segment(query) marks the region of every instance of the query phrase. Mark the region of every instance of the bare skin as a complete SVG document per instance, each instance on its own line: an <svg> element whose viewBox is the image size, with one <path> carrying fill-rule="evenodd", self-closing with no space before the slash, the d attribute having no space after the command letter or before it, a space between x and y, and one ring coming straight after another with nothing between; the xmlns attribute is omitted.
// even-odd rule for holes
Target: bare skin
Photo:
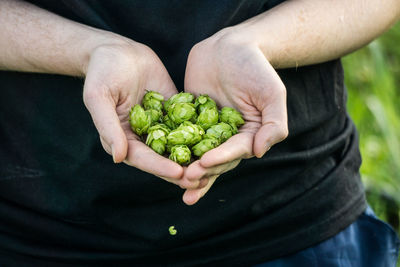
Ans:
<svg viewBox="0 0 400 267"><path fill-rule="evenodd" d="M128 116L130 108L141 100L146 90L157 90L167 98L178 92L167 71L158 57L149 47L118 35L73 22L22 1L0 1L0 23L2 27L0 34L0 69L32 72L55 73L74 76L85 77L85 83L83 93L83 100L90 114L99 133L101 142L105 150L112 156L115 163L122 162L158 176L172 183L189 188L198 187L199 182L195 181L182 184L183 168L174 162L159 155L142 143L136 135L129 128ZM152 162L159 162L155 166Z"/></svg>
<svg viewBox="0 0 400 267"><path fill-rule="evenodd" d="M286 90L275 69L313 64L340 57L368 43L389 28L400 16L400 0L355 0L351 1L313 0L290 0L270 10L233 27L224 29L193 47L188 58L185 80L185 90L196 95L207 93L221 105L234 107L241 111L246 121L239 134L221 146L204 154L201 159L184 168L167 159L163 158L138 141L137 137L128 129L127 120L129 108L140 101L145 89L156 90L168 97L176 92L176 88L157 55L148 47L112 33L92 28L60 17L26 3L18 1L4 0L0 2L0 69L60 74L85 77L84 101L92 117L105 150L112 155L115 162L123 162L158 176L185 189L183 200L188 205L196 203L210 188L219 175L237 166L242 158L262 157L271 146L284 139L288 134L286 107ZM154 167L153 161L161 162Z"/></svg>
<svg viewBox="0 0 400 267"><path fill-rule="evenodd" d="M190 180L200 180L205 188L187 189L183 196L183 201L189 205L196 203L201 197L205 195L220 175L236 167L242 159L253 157L261 157L275 144L286 138L288 134L286 106L286 89L274 69L300 66L318 63L338 58L363 46L381 34L400 18L400 2L395 0L382 1L364 0L351 1L309 0L291 0L233 27L224 29L193 47L188 59L185 78L185 90L197 94L207 94L216 99L220 105L234 107L242 113L246 123L235 136L222 145L204 154L202 158L192 164L185 170L184 177Z"/></svg>

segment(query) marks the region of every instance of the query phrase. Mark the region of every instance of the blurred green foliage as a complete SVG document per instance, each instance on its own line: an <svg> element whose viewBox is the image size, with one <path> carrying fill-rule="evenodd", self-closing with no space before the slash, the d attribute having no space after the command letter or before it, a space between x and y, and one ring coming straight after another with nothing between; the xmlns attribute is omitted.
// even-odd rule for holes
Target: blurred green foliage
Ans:
<svg viewBox="0 0 400 267"><path fill-rule="evenodd" d="M360 136L360 147L363 160L361 168L362 178L366 188L368 201L379 217L388 222L399 232L400 186L400 21L382 36L365 47L343 58L343 63L345 71L345 82L348 89L348 110L358 128Z"/></svg>

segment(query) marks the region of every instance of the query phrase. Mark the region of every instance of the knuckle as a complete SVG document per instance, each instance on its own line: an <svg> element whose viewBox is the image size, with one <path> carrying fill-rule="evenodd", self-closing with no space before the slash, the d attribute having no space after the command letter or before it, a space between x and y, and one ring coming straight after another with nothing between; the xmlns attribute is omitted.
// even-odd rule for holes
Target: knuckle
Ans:
<svg viewBox="0 0 400 267"><path fill-rule="evenodd" d="M278 91L284 96L286 97L287 91L285 86L283 82L280 80L280 83L278 87Z"/></svg>
<svg viewBox="0 0 400 267"><path fill-rule="evenodd" d="M286 99L287 95L287 91L285 85L280 81L278 81L278 85L277 83L273 88L274 88L273 93L274 98L278 101L282 101L282 100Z"/></svg>
<svg viewBox="0 0 400 267"><path fill-rule="evenodd" d="M94 89L90 88L86 89L86 87L83 94L83 100L86 107L89 108L96 104L97 103L99 103L99 100L104 99L109 99L110 97L110 91L105 88L98 88Z"/></svg>
<svg viewBox="0 0 400 267"><path fill-rule="evenodd" d="M109 145L106 141L101 135L100 137L100 141L104 150L110 155L112 155L111 149Z"/></svg>
<svg viewBox="0 0 400 267"><path fill-rule="evenodd" d="M200 168L195 172L194 172L189 175L189 179L192 181L201 179L207 176L208 170L205 168Z"/></svg>
<svg viewBox="0 0 400 267"><path fill-rule="evenodd" d="M202 53L200 52L202 49L203 44L202 43L198 43L194 45L191 49L189 53L189 54L188 58L190 59L195 58L200 54Z"/></svg>
<svg viewBox="0 0 400 267"><path fill-rule="evenodd" d="M127 164L134 167L138 167L137 166L138 157L140 157L138 150L135 146L129 146L128 148L128 152L126 160Z"/></svg>
<svg viewBox="0 0 400 267"><path fill-rule="evenodd" d="M130 148L130 160L132 163L136 165L137 162L144 156L145 152L137 148L139 147L135 146L132 146L134 147Z"/></svg>
<svg viewBox="0 0 400 267"><path fill-rule="evenodd" d="M84 92L83 100L86 107L86 108L90 109L97 101L98 97L97 93L93 90L89 91Z"/></svg>
<svg viewBox="0 0 400 267"><path fill-rule="evenodd" d="M275 122L271 125L274 133L270 138L272 143L276 143L282 141L287 138L289 134L288 127L286 123L279 122Z"/></svg>
<svg viewBox="0 0 400 267"><path fill-rule="evenodd" d="M281 125L280 127L278 137L279 135L280 141L281 141L287 138L289 134L289 133L287 125Z"/></svg>
<svg viewBox="0 0 400 267"><path fill-rule="evenodd" d="M198 187L200 183L199 181L191 181L183 180L180 184L181 188L186 189L194 189L198 188Z"/></svg>

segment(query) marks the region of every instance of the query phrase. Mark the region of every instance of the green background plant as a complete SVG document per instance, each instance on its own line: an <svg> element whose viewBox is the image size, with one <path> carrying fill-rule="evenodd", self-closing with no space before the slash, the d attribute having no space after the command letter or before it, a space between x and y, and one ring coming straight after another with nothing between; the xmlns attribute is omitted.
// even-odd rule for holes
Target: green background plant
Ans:
<svg viewBox="0 0 400 267"><path fill-rule="evenodd" d="M365 47L343 58L343 62L345 73L345 83L348 89L348 110L358 129L360 137L360 147L363 160L361 171L363 181L366 188L369 203L380 218L389 223L400 233L399 219L400 199L400 44L400 22L382 36Z"/></svg>

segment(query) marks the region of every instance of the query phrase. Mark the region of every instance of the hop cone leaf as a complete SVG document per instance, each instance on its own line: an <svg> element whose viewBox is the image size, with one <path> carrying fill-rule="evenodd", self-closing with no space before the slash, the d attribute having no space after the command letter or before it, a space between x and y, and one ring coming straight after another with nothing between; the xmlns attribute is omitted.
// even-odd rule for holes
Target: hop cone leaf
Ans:
<svg viewBox="0 0 400 267"><path fill-rule="evenodd" d="M193 154L197 156L197 157L201 157L203 154L212 149L218 146L219 142L217 139L213 138L205 138L198 143L192 147Z"/></svg>
<svg viewBox="0 0 400 267"><path fill-rule="evenodd" d="M169 159L170 159L178 163L178 164L185 165L190 163L191 157L191 152L189 148L185 145L176 145L171 148L171 153L169 157Z"/></svg>
<svg viewBox="0 0 400 267"><path fill-rule="evenodd" d="M145 110L146 115L150 117L151 119L151 125L155 125L160 121L162 114L162 112L158 110L152 109L148 109L150 110Z"/></svg>
<svg viewBox="0 0 400 267"><path fill-rule="evenodd" d="M150 146L154 151L161 155L165 152L166 148L167 140L167 135L168 135L170 131L169 129L166 125L162 124L158 124L153 126L148 129L148 133L146 141L146 145Z"/></svg>
<svg viewBox="0 0 400 267"><path fill-rule="evenodd" d="M237 129L237 127L239 127L245 123L240 112L239 113L236 109L229 107L223 107L220 112L220 122L224 122L229 124L233 127Z"/></svg>
<svg viewBox="0 0 400 267"><path fill-rule="evenodd" d="M148 130L152 123L151 116L148 115L142 107L138 104L136 104L131 110L129 115L129 119L130 125L133 131L140 136L147 133L147 129Z"/></svg>
<svg viewBox="0 0 400 267"><path fill-rule="evenodd" d="M174 103L169 107L168 111L168 115L171 120L175 123L177 124L181 124L182 122L190 120L194 120L197 116L196 109L194 108L194 104L190 103Z"/></svg>
<svg viewBox="0 0 400 267"><path fill-rule="evenodd" d="M190 93L181 92L170 97L164 104L164 109L167 113L168 111L170 106L175 103L192 103L194 99L194 96Z"/></svg>
<svg viewBox="0 0 400 267"><path fill-rule="evenodd" d="M174 145L170 144L169 145L167 141L166 147L166 151L169 153L171 153L171 150Z"/></svg>
<svg viewBox="0 0 400 267"><path fill-rule="evenodd" d="M168 146L180 145L184 145L191 146L201 141L204 134L204 130L198 125L194 124L189 121L185 121L176 129L170 132L167 137L167 142Z"/></svg>
<svg viewBox="0 0 400 267"><path fill-rule="evenodd" d="M219 116L217 108L206 108L201 111L197 118L196 124L200 125L204 130L206 130L212 126L218 123Z"/></svg>
<svg viewBox="0 0 400 267"><path fill-rule="evenodd" d="M153 109L161 112L163 108L162 102L164 101L164 96L157 92L153 91L149 91L144 95L142 103L145 110Z"/></svg>
<svg viewBox="0 0 400 267"><path fill-rule="evenodd" d="M179 125L177 124L169 118L168 114L166 114L166 115L162 117L162 121L168 128L172 130L176 129Z"/></svg>
<svg viewBox="0 0 400 267"><path fill-rule="evenodd" d="M238 128L234 125L230 124L230 125L232 129L231 128L232 132L232 135L234 135L238 133Z"/></svg>
<svg viewBox="0 0 400 267"><path fill-rule="evenodd" d="M200 96L196 98L195 102L195 106L199 115L204 109L211 108L216 108L217 110L217 106L214 100L209 97L208 95L204 94L205 95L200 95Z"/></svg>
<svg viewBox="0 0 400 267"><path fill-rule="evenodd" d="M207 131L204 137L205 138L214 138L218 140L220 144L224 142L228 139L233 135L233 131L232 133L233 128L228 124L224 122L221 122L217 124L210 127Z"/></svg>

